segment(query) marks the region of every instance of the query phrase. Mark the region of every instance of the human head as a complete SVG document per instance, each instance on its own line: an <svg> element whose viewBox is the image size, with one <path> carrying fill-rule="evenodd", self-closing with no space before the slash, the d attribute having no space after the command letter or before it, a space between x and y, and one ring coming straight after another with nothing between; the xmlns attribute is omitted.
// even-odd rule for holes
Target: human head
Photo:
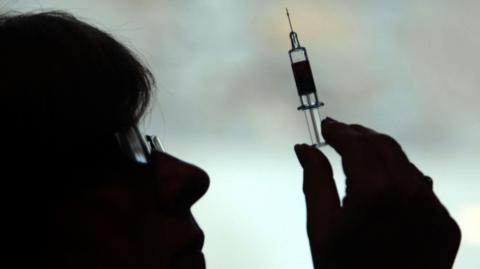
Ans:
<svg viewBox="0 0 480 269"><path fill-rule="evenodd" d="M191 244L191 237L196 237L195 252L204 242L190 211L190 206L204 194L208 185L208 177L202 170L165 154L154 154L155 164L144 166L130 162L121 154L114 136L117 131L137 125L147 109L155 81L149 70L125 47L108 34L64 12L41 12L0 16L0 118L7 131L2 133L4 159L1 164L9 170L3 172L3 187L10 192L6 222L11 225L18 252L24 257L43 251L50 266L81 268L109 268L114 265L118 268L164 268L175 262L172 257L185 249L185 244Z"/></svg>

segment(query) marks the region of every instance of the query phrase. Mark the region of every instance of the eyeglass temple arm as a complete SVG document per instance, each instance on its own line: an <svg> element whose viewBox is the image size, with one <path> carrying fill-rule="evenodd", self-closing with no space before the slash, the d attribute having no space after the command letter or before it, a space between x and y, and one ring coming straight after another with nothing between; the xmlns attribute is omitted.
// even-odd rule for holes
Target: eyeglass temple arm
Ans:
<svg viewBox="0 0 480 269"><path fill-rule="evenodd" d="M157 136L146 135L146 140L148 143L150 147L151 151L164 152L165 152L165 148L164 147L160 141Z"/></svg>

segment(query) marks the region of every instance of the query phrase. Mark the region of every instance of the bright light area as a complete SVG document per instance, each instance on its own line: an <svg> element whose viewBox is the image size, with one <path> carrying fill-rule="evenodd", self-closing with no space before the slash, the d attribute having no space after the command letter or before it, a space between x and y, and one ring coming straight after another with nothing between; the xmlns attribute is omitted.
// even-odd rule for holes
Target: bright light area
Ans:
<svg viewBox="0 0 480 269"><path fill-rule="evenodd" d="M465 244L469 244L475 247L480 247L480 205L470 205L472 206L467 206L461 209L459 215L458 221L462 229L462 234Z"/></svg>

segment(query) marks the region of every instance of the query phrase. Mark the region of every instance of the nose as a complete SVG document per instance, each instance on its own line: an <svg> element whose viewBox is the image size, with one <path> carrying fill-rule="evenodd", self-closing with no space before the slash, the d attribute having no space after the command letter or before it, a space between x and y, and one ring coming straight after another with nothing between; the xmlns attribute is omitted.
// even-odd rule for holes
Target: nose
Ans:
<svg viewBox="0 0 480 269"><path fill-rule="evenodd" d="M151 161L156 182L159 206L163 209L170 211L175 210L187 210L206 193L209 186L209 178L206 172L196 166L178 159L168 154L160 152L153 152L151 156Z"/></svg>

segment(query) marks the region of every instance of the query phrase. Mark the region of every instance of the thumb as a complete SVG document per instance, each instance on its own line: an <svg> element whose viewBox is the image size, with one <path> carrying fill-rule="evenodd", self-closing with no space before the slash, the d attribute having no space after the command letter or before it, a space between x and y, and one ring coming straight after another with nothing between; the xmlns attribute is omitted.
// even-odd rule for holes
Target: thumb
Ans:
<svg viewBox="0 0 480 269"><path fill-rule="evenodd" d="M334 181L332 168L326 156L319 150L313 146L303 145L296 145L295 148L296 155L304 170L304 176L303 189L306 201L307 215L307 230L314 261L315 264L320 264L320 256L324 251L328 244L328 236L332 234L333 229L340 210L340 201L337 189Z"/></svg>

